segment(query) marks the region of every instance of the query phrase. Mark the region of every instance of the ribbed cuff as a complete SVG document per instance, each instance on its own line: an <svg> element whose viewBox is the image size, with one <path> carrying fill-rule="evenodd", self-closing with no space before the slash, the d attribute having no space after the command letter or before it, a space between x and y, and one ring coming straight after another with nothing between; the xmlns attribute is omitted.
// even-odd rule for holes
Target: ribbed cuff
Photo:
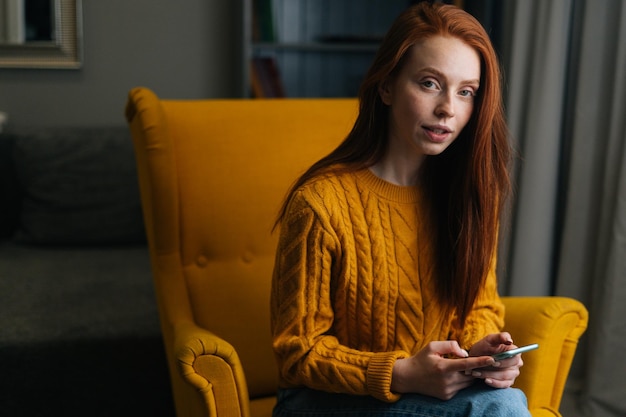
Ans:
<svg viewBox="0 0 626 417"><path fill-rule="evenodd" d="M374 354L370 360L367 371L367 387L372 396L380 400L388 402L394 402L400 399L400 394L392 393L390 388L391 384L393 367L397 359L408 357L408 354L400 351L394 352L383 352Z"/></svg>

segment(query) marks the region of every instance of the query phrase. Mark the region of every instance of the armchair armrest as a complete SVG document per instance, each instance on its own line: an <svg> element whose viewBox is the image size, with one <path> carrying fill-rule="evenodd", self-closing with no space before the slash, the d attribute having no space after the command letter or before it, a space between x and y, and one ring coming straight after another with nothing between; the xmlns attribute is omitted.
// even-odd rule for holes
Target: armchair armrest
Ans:
<svg viewBox="0 0 626 417"><path fill-rule="evenodd" d="M250 417L248 390L243 369L238 355L232 345L214 334L189 322L177 324L174 331L174 350L180 373L183 379L195 389L195 393L189 393L190 396L200 396L203 410L202 415L226 417ZM193 412L189 415L198 415Z"/></svg>
<svg viewBox="0 0 626 417"><path fill-rule="evenodd" d="M565 384L579 339L586 329L588 321L588 311L579 301L564 297L502 297L506 308L505 330L511 333L516 345L520 346L537 342L540 346L538 350L524 354L524 364L515 386L523 390L528 397L529 407L534 416L543 415L557 415L562 397Z"/></svg>

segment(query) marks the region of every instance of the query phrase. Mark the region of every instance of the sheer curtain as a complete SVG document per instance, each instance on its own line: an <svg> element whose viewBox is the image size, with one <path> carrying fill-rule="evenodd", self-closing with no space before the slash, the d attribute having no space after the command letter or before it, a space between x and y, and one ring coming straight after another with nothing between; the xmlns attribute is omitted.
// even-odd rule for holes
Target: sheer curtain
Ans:
<svg viewBox="0 0 626 417"><path fill-rule="evenodd" d="M504 3L501 47L506 83L506 103L511 132L520 155L516 168L516 193L512 204L513 214L502 240L501 258L506 266L501 271L501 291L508 295L560 295L573 297L583 302L590 311L590 325L581 342L568 383L569 398L576 402L575 415L587 417L626 417L626 81L626 2L621 0L516 0Z"/></svg>

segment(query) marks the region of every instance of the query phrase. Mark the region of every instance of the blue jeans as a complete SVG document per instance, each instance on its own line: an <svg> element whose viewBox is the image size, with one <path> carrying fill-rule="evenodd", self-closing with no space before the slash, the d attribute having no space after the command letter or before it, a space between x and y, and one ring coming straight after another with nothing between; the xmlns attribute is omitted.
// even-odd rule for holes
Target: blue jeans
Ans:
<svg viewBox="0 0 626 417"><path fill-rule="evenodd" d="M527 406L527 400L522 391L513 388L503 389L493 389L481 383L477 383L473 386L463 390L450 400L444 401L431 397L415 394L404 394L398 402L390 403L381 401L369 396L358 396L328 393L304 388L300 389L283 389L278 391L278 401L273 413L273 417L338 417L342 416L357 417L458 417L515 417L530 416Z"/></svg>

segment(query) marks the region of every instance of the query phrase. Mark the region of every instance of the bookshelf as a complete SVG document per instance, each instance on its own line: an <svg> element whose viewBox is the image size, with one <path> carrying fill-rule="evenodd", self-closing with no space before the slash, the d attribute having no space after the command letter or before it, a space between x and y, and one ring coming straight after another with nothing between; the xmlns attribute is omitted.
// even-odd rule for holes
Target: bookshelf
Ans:
<svg viewBox="0 0 626 417"><path fill-rule="evenodd" d="M282 95L286 97L355 97L361 81L375 54L381 39L397 15L410 4L412 0L243 0L243 23L244 31L242 97L275 96L282 90Z"/></svg>

